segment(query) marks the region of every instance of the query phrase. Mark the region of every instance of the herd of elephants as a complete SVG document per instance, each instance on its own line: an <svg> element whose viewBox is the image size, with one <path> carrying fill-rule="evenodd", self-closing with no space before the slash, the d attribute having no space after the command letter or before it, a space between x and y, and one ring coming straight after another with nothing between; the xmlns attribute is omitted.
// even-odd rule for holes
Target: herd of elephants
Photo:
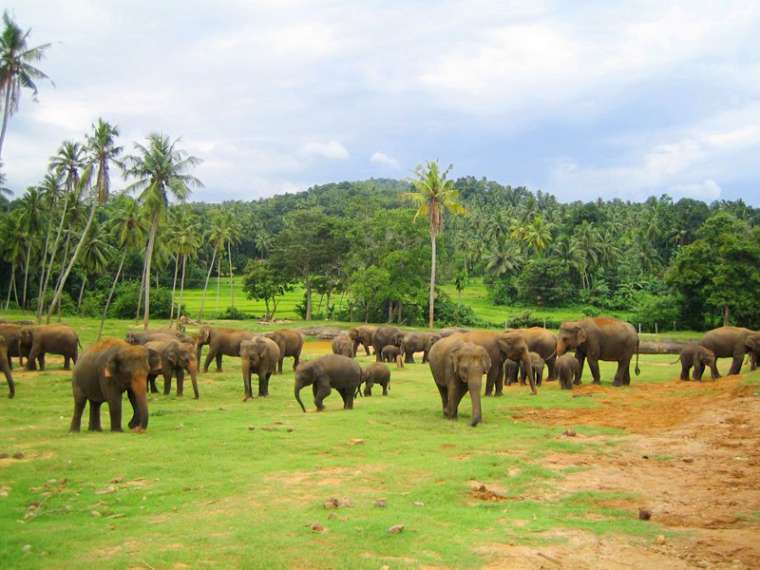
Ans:
<svg viewBox="0 0 760 570"><path fill-rule="evenodd" d="M197 375L201 367L203 346L208 346L203 373L215 359L217 371L221 371L223 356L240 357L245 400L252 399L251 375L258 375L258 396L267 397L271 374L282 373L283 359L293 357L295 370L294 397L305 412L299 391L311 385L317 410L324 410L323 400L334 390L341 395L345 409L351 409L356 395L371 396L373 385L380 385L387 396L392 372L385 362L401 367L414 361L414 353L422 353L422 361L429 365L441 399L444 417L455 420L460 400L469 392L472 403L471 426L482 421L481 404L482 378L486 376L485 395L501 396L505 382L528 384L533 395L541 384L546 366L549 380L558 379L563 390L581 382L585 360L596 384L600 383L599 361L618 362L614 386L630 385L630 362L636 354L635 373L639 375L639 336L632 324L607 316L564 322L557 333L538 327L497 332L446 328L436 332L408 332L392 326L358 326L332 339L332 353L300 363L304 337L297 329L283 329L261 334L235 329L203 326L193 335L172 329L128 333L125 340L111 338L99 341L79 355L80 342L77 332L68 325L36 325L8 322L0 322L0 366L6 377L11 399L16 394L12 373L12 357L19 357L19 364L30 370L45 369L45 354L62 355L67 370L73 362L72 385L74 408L70 431L79 431L85 405L90 402L89 430L101 431L100 408L103 402L108 402L112 431L121 431L122 394L126 392L134 412L128 426L135 431L145 431L149 420L147 391L157 392L155 380L159 374L164 378L164 394L170 394L172 379L176 379L177 396L182 396L185 373L190 375L195 398L199 398ZM729 374L739 374L747 355L754 370L760 355L760 332L738 327L721 327L707 332L700 341L686 344L680 352L681 380L687 380L693 367L693 378L700 380L707 366L714 380L721 376L716 365L717 358L732 358ZM361 346L369 357L373 349L376 361L362 369L355 358Z"/></svg>

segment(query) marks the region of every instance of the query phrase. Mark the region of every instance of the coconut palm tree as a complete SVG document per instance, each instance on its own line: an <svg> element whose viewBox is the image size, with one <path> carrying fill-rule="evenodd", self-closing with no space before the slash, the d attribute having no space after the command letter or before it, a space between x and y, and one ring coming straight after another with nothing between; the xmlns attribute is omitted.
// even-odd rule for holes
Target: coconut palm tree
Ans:
<svg viewBox="0 0 760 570"><path fill-rule="evenodd" d="M42 60L51 44L45 44L30 48L27 44L31 30L24 31L13 21L6 11L3 15L3 30L0 36L0 95L3 100L3 119L0 131L0 156L1 156L9 120L18 109L21 97L21 87L31 90L35 100L38 92L35 81L43 79L49 79L45 73L33 65Z"/></svg>
<svg viewBox="0 0 760 570"><path fill-rule="evenodd" d="M119 134L118 128L98 118L97 123L92 125L93 133L87 136L86 150L88 157L88 163L81 181L87 186L91 177L92 169L96 169L94 192L88 218L78 243L59 282L49 309L48 320L60 299L67 279L76 262L94 219L97 207L106 203L110 192L110 167L112 163L118 166L122 166L119 157L123 149L114 143Z"/></svg>
<svg viewBox="0 0 760 570"><path fill-rule="evenodd" d="M447 178L452 166L441 172L437 161L431 161L423 165L418 165L411 183L416 191L403 194L404 196L413 201L417 206L416 218L421 215L428 218L431 243L431 270L429 300L429 327L433 328L434 322L435 282L436 278L436 245L437 237L443 228L444 213L448 211L454 214L464 213L464 208L459 202L459 197L452 181Z"/></svg>
<svg viewBox="0 0 760 570"><path fill-rule="evenodd" d="M181 310L184 298L184 289L187 261L189 257L195 254L201 245L200 232L196 219L191 213L181 215L181 220L176 229L174 241L174 249L181 261L180 293L179 300L177 304L177 317L181 316Z"/></svg>
<svg viewBox="0 0 760 570"><path fill-rule="evenodd" d="M83 243L80 256L80 264L82 268L82 281L78 298L77 306L77 310L81 309L84 292L88 282L88 276L91 274L99 274L103 272L107 266L114 253L114 249L109 243L104 226L97 225L90 228Z"/></svg>
<svg viewBox="0 0 760 570"><path fill-rule="evenodd" d="M6 312L9 308L12 292L15 296L16 303L19 304L18 294L16 286L16 269L23 261L23 243L17 238L21 230L21 221L17 211L6 217L5 221L6 225L2 234L2 242L0 245L3 255L1 256L11 264L11 274L9 280L5 308Z"/></svg>
<svg viewBox="0 0 760 570"><path fill-rule="evenodd" d="M167 136L153 133L148 136L147 145L135 144L137 153L126 158L126 173L136 179L128 189L141 191L140 199L150 214L150 226L144 264L145 286L143 327L147 330L150 316L150 272L155 242L161 220L168 206L170 195L179 200L185 200L189 195L191 186L202 186L200 180L188 174L189 169L200 163L200 160L177 148L177 140L173 141Z"/></svg>
<svg viewBox="0 0 760 570"><path fill-rule="evenodd" d="M23 284L22 290L21 303L23 307L27 306L28 277L32 255L32 249L34 241L42 228L44 215L44 197L41 191L35 187L29 187L21 200L21 223L26 243L26 247Z"/></svg>
<svg viewBox="0 0 760 570"><path fill-rule="evenodd" d="M548 247L552 240L551 230L552 226L546 223L541 215L535 215L530 224L524 225L517 223L513 226L511 234L513 238L522 242L531 250L537 254L541 253Z"/></svg>
<svg viewBox="0 0 760 570"><path fill-rule="evenodd" d="M219 212L218 210L211 213L211 228L206 241L212 245L212 257L204 284L204 287L199 314L199 318L203 320L208 285L218 254L223 248L225 238L223 229L219 223Z"/></svg>
<svg viewBox="0 0 760 570"><path fill-rule="evenodd" d="M110 220L110 231L116 244L117 249L122 252L117 271L106 301L100 323L98 335L98 340L101 338L106 317L116 287L120 278L127 255L132 251L136 251L145 241L146 229L145 220L138 202L128 196L120 196L115 210Z"/></svg>

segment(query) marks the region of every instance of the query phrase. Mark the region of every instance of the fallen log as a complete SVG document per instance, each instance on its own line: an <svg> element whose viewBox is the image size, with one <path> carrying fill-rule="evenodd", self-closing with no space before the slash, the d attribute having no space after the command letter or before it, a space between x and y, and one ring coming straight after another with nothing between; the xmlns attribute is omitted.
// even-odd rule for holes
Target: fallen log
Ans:
<svg viewBox="0 0 760 570"><path fill-rule="evenodd" d="M685 341L641 341L639 349L640 354L679 354L688 343Z"/></svg>

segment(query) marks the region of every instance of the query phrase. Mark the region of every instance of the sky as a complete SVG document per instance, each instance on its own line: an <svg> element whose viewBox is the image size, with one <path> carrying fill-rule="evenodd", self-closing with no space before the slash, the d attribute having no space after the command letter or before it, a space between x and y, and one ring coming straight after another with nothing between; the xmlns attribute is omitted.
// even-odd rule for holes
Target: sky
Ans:
<svg viewBox="0 0 760 570"><path fill-rule="evenodd" d="M333 181L409 177L417 165L433 158L453 165L452 176L486 177L505 184L550 192L563 201L622 198L637 201L661 194L706 200L741 198L760 207L760 1L709 1L441 1L389 0L333 1L269 0L54 1L18 0L8 8L22 28L31 28L30 44L53 43L41 65L56 85L41 81L37 103L26 92L10 125L2 156L9 186L18 192L42 179L49 159L63 140L80 140L99 116L119 126L126 151L152 131L180 138L179 146L204 161L194 172L205 184L191 199L213 202L255 199Z"/></svg>

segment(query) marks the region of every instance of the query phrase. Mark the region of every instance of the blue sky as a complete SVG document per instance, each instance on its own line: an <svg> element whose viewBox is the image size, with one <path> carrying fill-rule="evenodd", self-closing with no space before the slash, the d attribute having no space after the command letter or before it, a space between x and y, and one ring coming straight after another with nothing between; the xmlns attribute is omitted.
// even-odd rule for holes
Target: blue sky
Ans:
<svg viewBox="0 0 760 570"><path fill-rule="evenodd" d="M120 126L126 147L155 130L181 138L183 147L205 161L195 172L206 186L193 194L195 200L249 199L304 189L315 183L372 177L408 177L417 163L434 158L454 165L454 176L472 175L550 192L563 201L614 198L637 200L664 193L708 200L741 198L760 206L760 2L723 0L719 2L470 1L464 2L243 0L218 2L182 1L121 2L73 0L63 2L24 0L9 8L23 28L32 27L31 44L54 42L42 66L55 81L55 87L43 83L37 104L26 95L10 127L3 157L10 187L19 191L42 178L48 158L63 139L79 139L99 115Z"/></svg>

